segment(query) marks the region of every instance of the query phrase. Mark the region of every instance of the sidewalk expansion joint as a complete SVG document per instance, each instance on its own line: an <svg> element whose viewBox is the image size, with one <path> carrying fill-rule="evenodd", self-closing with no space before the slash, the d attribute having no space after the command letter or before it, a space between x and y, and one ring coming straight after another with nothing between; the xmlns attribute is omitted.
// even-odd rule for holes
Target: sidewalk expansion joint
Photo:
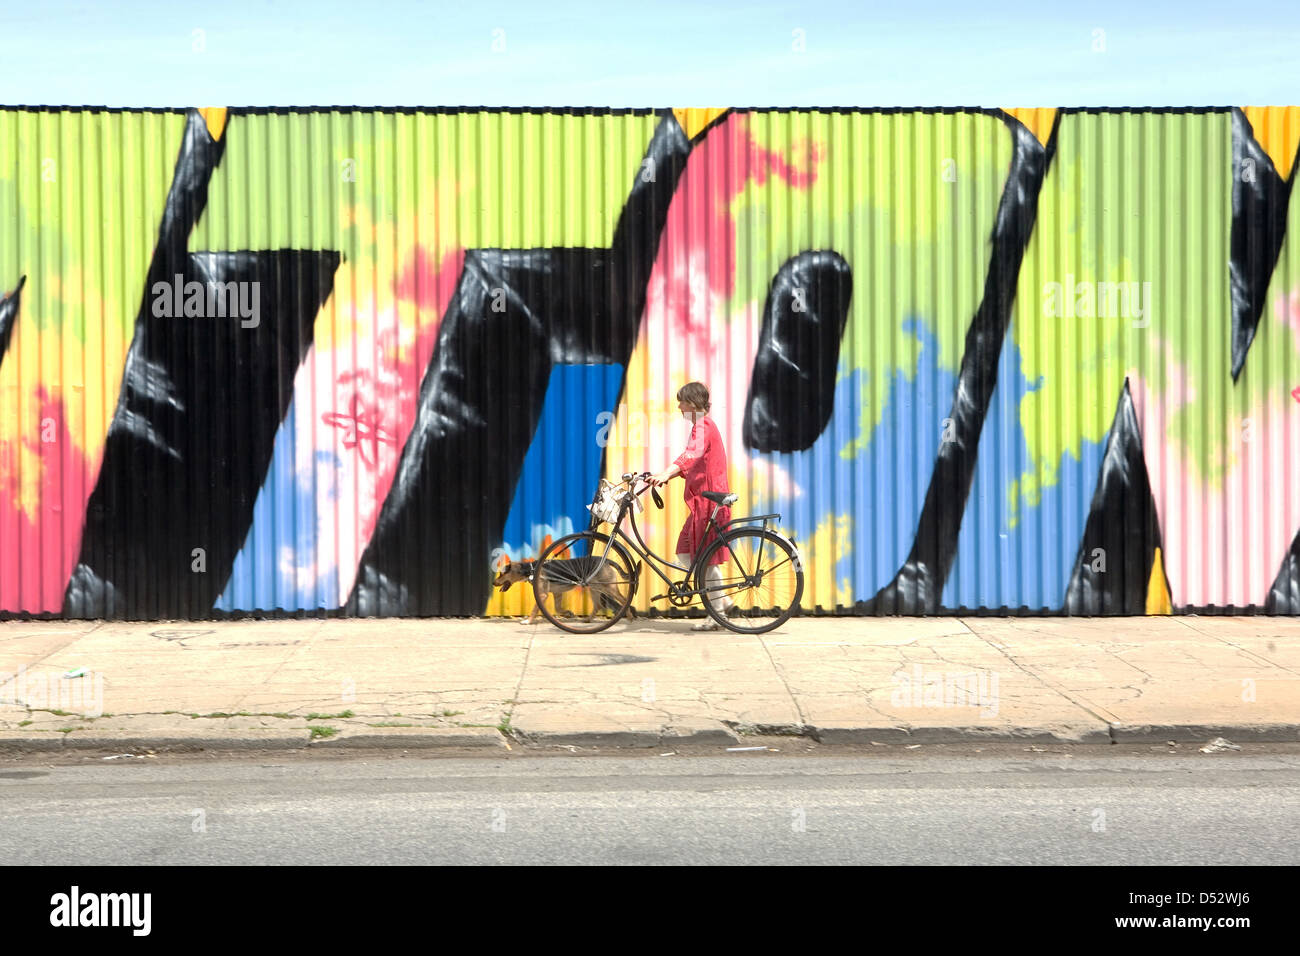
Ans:
<svg viewBox="0 0 1300 956"><path fill-rule="evenodd" d="M789 696L793 705L801 726L806 725L806 719L798 699L791 689L784 673L775 660L767 643L761 634L757 636L760 644L768 658L776 675Z"/></svg>
<svg viewBox="0 0 1300 956"><path fill-rule="evenodd" d="M1045 688L1059 695L1069 702L1108 727L1112 727L1113 719L1098 713L1090 706L1078 700L1062 687L1056 685L1019 662L1006 648L995 643L977 632L973 632L978 638L1008 659L1012 664L1029 677L1037 681Z"/></svg>

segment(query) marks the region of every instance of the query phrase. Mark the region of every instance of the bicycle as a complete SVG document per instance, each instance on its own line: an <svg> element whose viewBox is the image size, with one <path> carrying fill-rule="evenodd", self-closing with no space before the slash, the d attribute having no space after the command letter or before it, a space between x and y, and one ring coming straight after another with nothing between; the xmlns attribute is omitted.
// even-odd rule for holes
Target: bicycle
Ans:
<svg viewBox="0 0 1300 956"><path fill-rule="evenodd" d="M557 539L538 558L532 580L537 605L548 621L568 633L595 633L609 628L627 614L638 588L642 561L667 584L667 592L649 598L685 609L698 596L710 616L721 625L739 633L763 633L781 626L797 611L805 585L799 550L791 540L767 526L782 519L777 513L733 518L721 526L715 519L719 510L738 501L738 494L705 491L704 497L715 504L707 523L716 538L695 555L688 568L662 558L645 543L636 524L635 512L644 509L639 496L649 489L659 509L665 507L657 489L648 480L652 473L624 474L617 484L603 478L589 507L592 517L589 529ZM719 550L727 551L720 567L722 582L710 586L705 576ZM686 572L685 578L674 582L659 566ZM596 530L602 522L613 525L609 534ZM633 539L622 528L624 518L629 518ZM555 613L547 607L547 597L554 597ZM728 611L720 598L730 598L733 604Z"/></svg>

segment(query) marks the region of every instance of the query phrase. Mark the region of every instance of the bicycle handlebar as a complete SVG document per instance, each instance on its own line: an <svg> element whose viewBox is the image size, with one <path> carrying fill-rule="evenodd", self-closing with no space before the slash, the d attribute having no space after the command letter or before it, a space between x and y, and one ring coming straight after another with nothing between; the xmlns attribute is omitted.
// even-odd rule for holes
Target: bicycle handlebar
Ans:
<svg viewBox="0 0 1300 956"><path fill-rule="evenodd" d="M649 489L656 504L661 510L665 505L656 487L647 480L653 476L652 472L647 471L640 473L624 473L621 482L630 484L629 492L636 497L642 494ZM635 485L640 481L646 484L638 490Z"/></svg>

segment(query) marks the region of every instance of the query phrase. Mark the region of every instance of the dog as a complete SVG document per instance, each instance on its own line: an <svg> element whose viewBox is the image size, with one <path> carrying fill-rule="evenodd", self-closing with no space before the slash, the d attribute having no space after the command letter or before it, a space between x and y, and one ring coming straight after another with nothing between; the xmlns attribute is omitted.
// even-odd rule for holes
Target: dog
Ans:
<svg viewBox="0 0 1300 956"><path fill-rule="evenodd" d="M537 593L543 603L552 595L556 596L555 609L559 611L558 596L579 585L582 580L590 575L601 560L601 556L585 556L569 559L549 560L538 582ZM616 609L622 604L623 596L620 588L628 586L620 567L611 561L606 561L598 570L596 579L589 581L586 586L599 595L601 607ZM499 568L492 587L499 587L503 593L516 583L531 582L537 575L538 560L514 562L507 560L506 564ZM523 623L531 625L539 622L542 610L538 602L529 617ZM632 573L631 589L635 593L641 566L638 560ZM586 619L590 623L594 618L597 607L593 607ZM635 609L629 606L628 617L635 617Z"/></svg>

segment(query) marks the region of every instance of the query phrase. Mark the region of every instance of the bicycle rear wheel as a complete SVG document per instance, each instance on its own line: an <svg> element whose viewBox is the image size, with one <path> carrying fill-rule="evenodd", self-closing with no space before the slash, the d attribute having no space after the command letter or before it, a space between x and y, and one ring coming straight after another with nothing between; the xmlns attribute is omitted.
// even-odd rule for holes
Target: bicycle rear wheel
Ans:
<svg viewBox="0 0 1300 956"><path fill-rule="evenodd" d="M798 608L804 586L802 564L796 547L786 538L769 530L750 527L732 530L716 541L703 558L695 582L706 610L715 621L731 630L743 633L762 633L775 629L787 621ZM726 549L727 557L717 566L721 581L708 582L709 561L721 549Z"/></svg>
<svg viewBox="0 0 1300 956"><path fill-rule="evenodd" d="M545 618L560 629L570 633L595 633L610 627L625 615L635 595L639 566L621 543L600 532L586 531L565 536L554 542L539 558L532 583L537 604Z"/></svg>

